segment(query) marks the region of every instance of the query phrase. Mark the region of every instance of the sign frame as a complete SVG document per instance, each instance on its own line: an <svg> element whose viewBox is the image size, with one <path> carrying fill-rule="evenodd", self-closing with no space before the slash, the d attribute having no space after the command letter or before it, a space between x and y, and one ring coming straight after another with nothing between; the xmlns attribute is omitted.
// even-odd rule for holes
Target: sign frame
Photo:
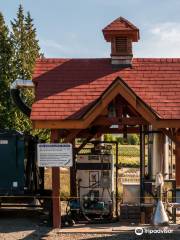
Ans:
<svg viewBox="0 0 180 240"><path fill-rule="evenodd" d="M37 158L38 166L41 167L72 167L73 165L73 151L72 144L70 143L41 143L37 144Z"/></svg>

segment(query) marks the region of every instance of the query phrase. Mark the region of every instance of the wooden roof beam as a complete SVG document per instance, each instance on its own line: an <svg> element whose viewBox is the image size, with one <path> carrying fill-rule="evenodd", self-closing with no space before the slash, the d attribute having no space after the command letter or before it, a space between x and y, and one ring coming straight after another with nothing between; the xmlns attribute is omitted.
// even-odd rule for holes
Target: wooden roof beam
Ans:
<svg viewBox="0 0 180 240"><path fill-rule="evenodd" d="M122 134L124 132L123 129L115 128L111 128L107 126L103 127L101 126L97 126L97 133L104 134ZM85 129L81 131L77 136L77 138L84 138L88 136L90 134L88 129ZM139 127L127 127L127 133L139 133Z"/></svg>
<svg viewBox="0 0 180 240"><path fill-rule="evenodd" d="M121 119L116 117L112 117L110 118L102 116L99 116L93 123L93 125L109 126L114 125L147 125L148 123L147 121L140 117L133 117L129 118L125 117L121 118Z"/></svg>

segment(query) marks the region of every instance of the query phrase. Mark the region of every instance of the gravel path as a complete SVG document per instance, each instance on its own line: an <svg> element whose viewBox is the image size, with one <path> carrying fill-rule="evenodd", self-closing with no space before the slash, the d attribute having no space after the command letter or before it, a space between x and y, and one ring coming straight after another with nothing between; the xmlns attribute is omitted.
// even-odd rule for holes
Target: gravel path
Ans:
<svg viewBox="0 0 180 240"><path fill-rule="evenodd" d="M60 234L52 232L51 233L42 235L36 234L38 233L26 234L28 235L20 233L12 234L0 235L0 239L3 240L15 240L19 239L28 240L40 240L38 239L45 240L85 240L83 239L92 240L157 240L165 240L163 239L170 240L178 240L180 239L180 235L178 234L173 234L169 236L165 235L149 235L137 236L134 234L125 233L115 234Z"/></svg>
<svg viewBox="0 0 180 240"><path fill-rule="evenodd" d="M92 233L93 234L87 233L61 233L59 229L55 230L52 230L44 224L42 224L42 220L40 212L33 212L29 211L24 213L23 211L19 212L8 211L4 212L0 211L0 240L41 240L86 240L84 239L93 240L139 240L137 239L144 240L159 240L163 239L168 240L180 240L180 233L164 234L144 234L140 236L135 235L134 231L130 232L125 232L109 234L110 233L100 233L96 234Z"/></svg>
<svg viewBox="0 0 180 240"><path fill-rule="evenodd" d="M169 234L171 235L163 234L164 235L156 234L148 234L140 236L138 236L133 233L128 233L108 234L80 234L63 234L53 231L50 232L46 234L40 234L40 230L39 232L31 232L33 233L27 232L20 232L12 233L0 234L0 239L3 240L17 240L21 239L26 240L73 240L85 240L83 239L92 240L157 240L165 240L163 239L170 240L179 240L180 238L180 234Z"/></svg>
<svg viewBox="0 0 180 240"><path fill-rule="evenodd" d="M147 235L138 236L133 233L122 233L118 234L53 234L53 236L48 236L41 239L55 240L53 239L64 240L81 240L85 239L92 240L157 240L165 240L163 239L170 240L178 240L180 239L180 235L178 234L171 234L167 236L167 234L163 235L157 234L152 235L146 234Z"/></svg>

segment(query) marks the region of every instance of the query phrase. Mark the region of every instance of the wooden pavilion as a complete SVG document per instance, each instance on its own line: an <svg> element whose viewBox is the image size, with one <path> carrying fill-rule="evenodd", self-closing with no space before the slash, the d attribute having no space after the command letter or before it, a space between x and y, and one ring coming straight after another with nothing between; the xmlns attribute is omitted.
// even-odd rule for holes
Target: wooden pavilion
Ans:
<svg viewBox="0 0 180 240"><path fill-rule="evenodd" d="M144 153L143 134L144 130L148 130L150 125L155 130L161 131L171 139L175 143L176 149L176 185L180 187L180 76L180 59L148 58L133 58L132 43L139 41L139 29L124 18L120 17L103 29L104 38L111 43L111 57L98 59L58 59L42 58L37 61L34 71L33 80L35 87L35 94L36 98L34 104L32 105L31 118L34 128L42 128L51 129L51 143L58 142L61 137L64 142L69 142L74 143L76 138L81 138L86 139L79 148L74 150L74 155L91 139L106 133L140 133L141 139L141 176L143 180L144 168ZM52 169L53 211L53 227L60 227L60 169L56 167ZM76 195L75 182L75 168L71 167L71 196ZM112 129L112 125L117 126Z"/></svg>

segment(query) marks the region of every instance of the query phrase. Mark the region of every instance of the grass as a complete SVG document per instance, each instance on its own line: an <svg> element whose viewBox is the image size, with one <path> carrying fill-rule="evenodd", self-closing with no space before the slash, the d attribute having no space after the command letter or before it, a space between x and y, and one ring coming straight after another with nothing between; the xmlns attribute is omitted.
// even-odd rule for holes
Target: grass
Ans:
<svg viewBox="0 0 180 240"><path fill-rule="evenodd" d="M118 160L120 167L139 167L140 165L139 161L139 157L134 157L130 156L132 157L122 156L118 156Z"/></svg>
<svg viewBox="0 0 180 240"><path fill-rule="evenodd" d="M138 145L119 145L118 154L118 162L121 168L122 167L139 167L140 165L140 146ZM115 156L115 148L114 146L113 150L114 158ZM147 163L147 152L145 156L145 160Z"/></svg>
<svg viewBox="0 0 180 240"><path fill-rule="evenodd" d="M69 197L70 193L69 191L70 187L70 175L68 170L64 170L66 171L61 171L60 178L61 194L61 198L65 198ZM47 168L45 171L45 189L52 189L52 179L51 168Z"/></svg>
<svg viewBox="0 0 180 240"><path fill-rule="evenodd" d="M122 167L138 167L139 165L139 158L140 154L139 145L119 145L118 152L118 162L121 168ZM115 152L115 148L114 151L112 152Z"/></svg>
<svg viewBox="0 0 180 240"><path fill-rule="evenodd" d="M119 155L121 156L130 157L139 157L140 155L140 151L139 146L133 145L120 145L118 151L119 151Z"/></svg>

